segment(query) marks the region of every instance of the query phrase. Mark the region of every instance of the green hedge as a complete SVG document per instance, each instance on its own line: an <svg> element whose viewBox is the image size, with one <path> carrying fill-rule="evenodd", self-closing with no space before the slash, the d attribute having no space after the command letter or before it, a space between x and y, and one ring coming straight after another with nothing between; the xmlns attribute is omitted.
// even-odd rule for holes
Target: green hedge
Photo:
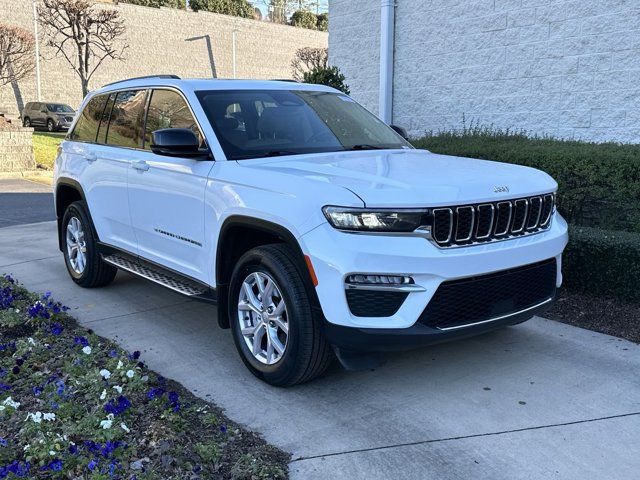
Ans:
<svg viewBox="0 0 640 480"><path fill-rule="evenodd" d="M570 241L563 257L563 266L564 284L567 289L599 296L613 296L640 303L640 234L627 232L609 231L586 227L576 227L572 226L569 231Z"/></svg>
<svg viewBox="0 0 640 480"><path fill-rule="evenodd" d="M426 136L412 142L416 147L428 149L435 153L494 160L524 165L540 169L550 174L559 183L559 210L569 223L585 226L595 226L610 230L622 230L640 232L640 145L600 144L542 138L531 138L522 133L481 128L468 128L460 132L445 132Z"/></svg>
<svg viewBox="0 0 640 480"><path fill-rule="evenodd" d="M182 9L186 9L186 0L120 0L122 3L126 3L157 8L162 7L166 7Z"/></svg>
<svg viewBox="0 0 640 480"><path fill-rule="evenodd" d="M247 18L253 18L255 14L255 9L248 1L244 0L190 0L189 3L191 9L198 12L199 10L222 14Z"/></svg>

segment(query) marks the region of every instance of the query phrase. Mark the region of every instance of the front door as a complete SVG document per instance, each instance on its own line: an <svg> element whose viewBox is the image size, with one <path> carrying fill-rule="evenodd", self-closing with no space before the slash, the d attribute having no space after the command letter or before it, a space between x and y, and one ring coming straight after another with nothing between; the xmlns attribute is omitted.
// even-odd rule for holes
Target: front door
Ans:
<svg viewBox="0 0 640 480"><path fill-rule="evenodd" d="M211 161L155 155L150 149L151 131L167 128L190 128L203 139L193 115L184 97L175 90L158 89L153 91L149 104L145 132L144 151L137 155L137 161L132 163L129 174L128 191L132 226L138 243L138 252L141 257L203 282L207 281L208 266L208 254L205 250L205 207L204 200L208 174L215 162Z"/></svg>

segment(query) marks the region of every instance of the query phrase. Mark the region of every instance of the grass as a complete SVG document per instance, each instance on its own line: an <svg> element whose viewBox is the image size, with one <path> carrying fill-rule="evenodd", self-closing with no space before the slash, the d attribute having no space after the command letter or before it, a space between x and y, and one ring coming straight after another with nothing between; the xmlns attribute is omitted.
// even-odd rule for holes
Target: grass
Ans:
<svg viewBox="0 0 640 480"><path fill-rule="evenodd" d="M34 132L33 137L33 144L36 163L41 168L52 169L58 147L65 137L65 133L56 133Z"/></svg>
<svg viewBox="0 0 640 480"><path fill-rule="evenodd" d="M78 325L62 305L54 301L49 293L38 296L24 289L10 276L1 276L0 285L0 478L165 479L287 479L289 455L268 444L260 437L229 420L218 407L195 397L180 385L148 369L140 352L126 352L113 343Z"/></svg>

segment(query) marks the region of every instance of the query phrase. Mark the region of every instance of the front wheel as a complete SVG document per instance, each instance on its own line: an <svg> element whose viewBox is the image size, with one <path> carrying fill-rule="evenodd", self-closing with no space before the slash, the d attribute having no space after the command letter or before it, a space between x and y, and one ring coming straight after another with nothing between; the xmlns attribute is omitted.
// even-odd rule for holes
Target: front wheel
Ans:
<svg viewBox="0 0 640 480"><path fill-rule="evenodd" d="M31 121L28 117L24 119L23 123L23 127L29 128L33 125L31 125Z"/></svg>
<svg viewBox="0 0 640 480"><path fill-rule="evenodd" d="M332 358L332 352L320 329L320 320L312 308L302 276L302 272L297 268L293 251L285 245L276 244L257 248L245 254L238 262L231 278L229 305L229 315L234 341L244 363L255 376L275 386L289 386L309 381L323 373L329 365Z"/></svg>
<svg viewBox="0 0 640 480"><path fill-rule="evenodd" d="M93 231L91 222L85 202L78 201L69 205L64 215L62 225L63 250L65 262L69 273L75 283L86 288L92 288L105 286L112 282L117 272L116 268L104 262L99 255L97 241Z"/></svg>
<svg viewBox="0 0 640 480"><path fill-rule="evenodd" d="M53 120L49 119L47 122L47 131L51 133L55 132L56 130Z"/></svg>

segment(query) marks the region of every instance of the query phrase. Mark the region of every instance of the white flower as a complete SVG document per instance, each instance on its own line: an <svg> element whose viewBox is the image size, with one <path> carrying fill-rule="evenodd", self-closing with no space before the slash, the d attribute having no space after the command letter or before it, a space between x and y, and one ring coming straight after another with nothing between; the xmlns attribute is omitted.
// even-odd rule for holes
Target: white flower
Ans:
<svg viewBox="0 0 640 480"><path fill-rule="evenodd" d="M134 372L133 370L129 370L126 372L126 376L129 378L133 378L134 376Z"/></svg>
<svg viewBox="0 0 640 480"><path fill-rule="evenodd" d="M108 414L107 417L107 419L101 421L100 423L100 427L104 429L110 429L112 426L114 415L112 414Z"/></svg>
<svg viewBox="0 0 640 480"><path fill-rule="evenodd" d="M35 345L35 342L33 338L31 337L28 338L28 343L32 344L30 345Z"/></svg>
<svg viewBox="0 0 640 480"><path fill-rule="evenodd" d="M16 314L19 314L20 312L20 310L16 308L15 311Z"/></svg>
<svg viewBox="0 0 640 480"><path fill-rule="evenodd" d="M99 373L105 380L110 378L111 374L110 370L102 369Z"/></svg>
<svg viewBox="0 0 640 480"><path fill-rule="evenodd" d="M31 446L29 445L31 444L28 444L24 446L23 451L25 451L25 452L29 450Z"/></svg>
<svg viewBox="0 0 640 480"><path fill-rule="evenodd" d="M90 346L86 346L82 349L83 353L84 353L88 355L91 354L92 350Z"/></svg>
<svg viewBox="0 0 640 480"><path fill-rule="evenodd" d="M121 369L123 367L123 363L122 360L119 360L117 365L117 369Z"/></svg>
<svg viewBox="0 0 640 480"><path fill-rule="evenodd" d="M121 425L120 425L123 430L127 433L131 432L130 431L130 430L125 423L121 423Z"/></svg>
<svg viewBox="0 0 640 480"><path fill-rule="evenodd" d="M20 405L20 402L17 402L13 400L11 396L9 396L3 401L2 405L5 406L11 407L15 409L18 409Z"/></svg>
<svg viewBox="0 0 640 480"><path fill-rule="evenodd" d="M52 450L50 450L49 453L50 456L55 456L56 454L56 452Z"/></svg>
<svg viewBox="0 0 640 480"><path fill-rule="evenodd" d="M7 408L3 405L0 405L0 412L5 410Z"/></svg>
<svg viewBox="0 0 640 480"><path fill-rule="evenodd" d="M51 421L55 420L56 417L55 413L44 413L43 415L43 419L49 421Z"/></svg>
<svg viewBox="0 0 640 480"><path fill-rule="evenodd" d="M117 394L121 394L123 389L122 386L116 385L117 386L113 386L113 390L114 389L119 393Z"/></svg>
<svg viewBox="0 0 640 480"><path fill-rule="evenodd" d="M29 412L25 421L29 419L30 418L34 423L38 423L38 424L42 422L42 413L38 411L38 412L34 413L36 414Z"/></svg>
<svg viewBox="0 0 640 480"><path fill-rule="evenodd" d="M105 399L107 395L106 389L103 389L103 390L99 398L101 399L99 400L105 400Z"/></svg>

